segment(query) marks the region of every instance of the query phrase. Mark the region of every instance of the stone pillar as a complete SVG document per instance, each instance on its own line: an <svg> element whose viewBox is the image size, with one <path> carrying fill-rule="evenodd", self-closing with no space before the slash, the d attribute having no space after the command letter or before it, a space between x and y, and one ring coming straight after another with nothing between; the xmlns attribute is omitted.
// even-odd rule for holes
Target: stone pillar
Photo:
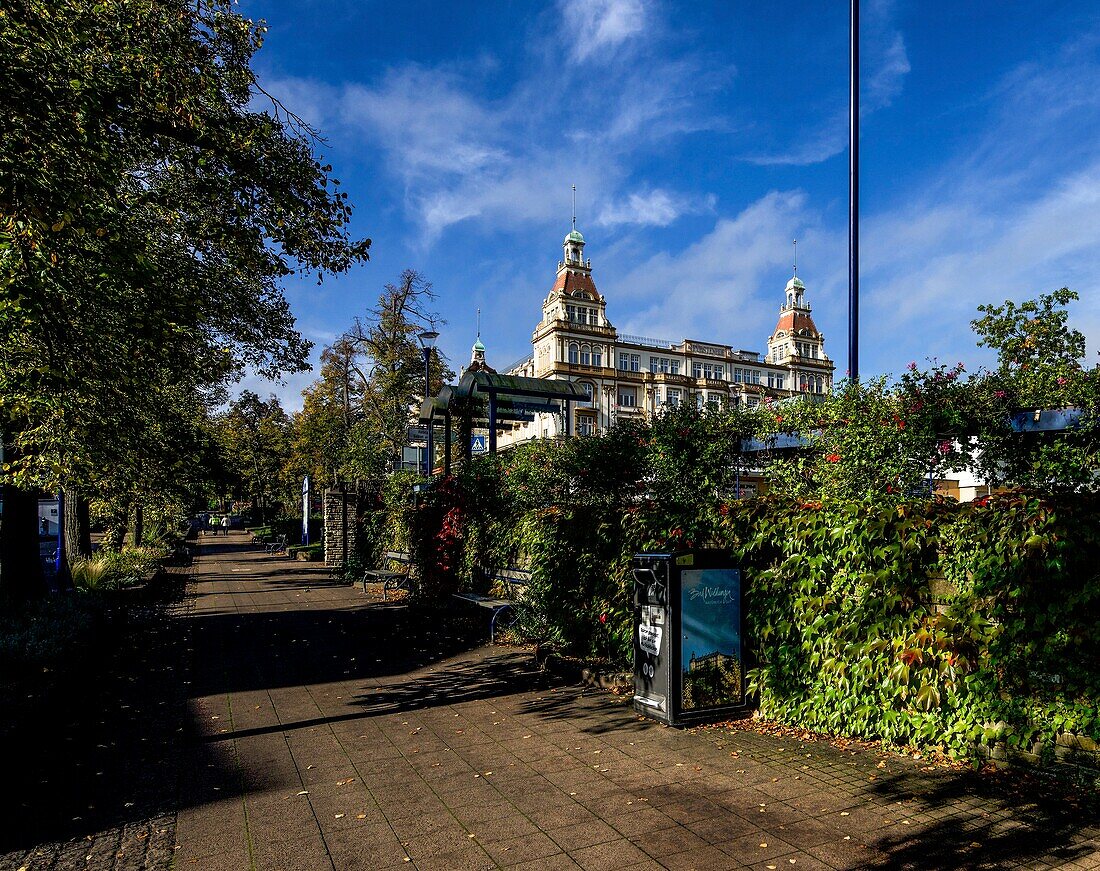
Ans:
<svg viewBox="0 0 1100 871"><path fill-rule="evenodd" d="M346 491L336 488L325 489L323 505L324 522L323 537L326 567L344 567L350 557L357 553L356 494L354 488Z"/></svg>

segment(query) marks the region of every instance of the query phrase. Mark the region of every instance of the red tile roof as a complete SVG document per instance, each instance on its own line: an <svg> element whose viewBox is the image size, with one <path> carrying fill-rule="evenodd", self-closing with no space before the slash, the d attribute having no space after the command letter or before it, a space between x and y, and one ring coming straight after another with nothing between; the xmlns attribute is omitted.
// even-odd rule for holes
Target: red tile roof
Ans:
<svg viewBox="0 0 1100 871"><path fill-rule="evenodd" d="M810 315L796 311L788 311L781 314L774 332L785 331L788 335L797 334L804 329L811 336L816 337L820 335Z"/></svg>
<svg viewBox="0 0 1100 871"><path fill-rule="evenodd" d="M561 291L567 296L572 296L575 291L581 291L593 301L598 302L599 294L590 275L586 273L576 272L567 269L558 275L553 291Z"/></svg>

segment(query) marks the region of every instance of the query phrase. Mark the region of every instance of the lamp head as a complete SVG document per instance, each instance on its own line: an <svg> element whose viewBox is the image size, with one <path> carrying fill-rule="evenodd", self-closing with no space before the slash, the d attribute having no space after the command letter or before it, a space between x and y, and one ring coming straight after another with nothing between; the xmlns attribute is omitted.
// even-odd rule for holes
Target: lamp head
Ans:
<svg viewBox="0 0 1100 871"><path fill-rule="evenodd" d="M433 330L421 332L418 337L423 347L429 350L434 347L435 342L439 335L439 333Z"/></svg>

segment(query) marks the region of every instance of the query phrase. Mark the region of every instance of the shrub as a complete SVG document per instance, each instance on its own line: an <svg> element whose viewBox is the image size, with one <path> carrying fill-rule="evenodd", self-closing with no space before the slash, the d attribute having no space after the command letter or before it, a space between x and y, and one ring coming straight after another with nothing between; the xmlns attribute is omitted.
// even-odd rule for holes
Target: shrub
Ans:
<svg viewBox="0 0 1100 871"><path fill-rule="evenodd" d="M125 548L120 551L101 551L89 559L78 561L72 568L73 582L76 589L91 592L117 590L136 585L145 581L156 571L159 561L169 555L163 549L143 547L139 548Z"/></svg>

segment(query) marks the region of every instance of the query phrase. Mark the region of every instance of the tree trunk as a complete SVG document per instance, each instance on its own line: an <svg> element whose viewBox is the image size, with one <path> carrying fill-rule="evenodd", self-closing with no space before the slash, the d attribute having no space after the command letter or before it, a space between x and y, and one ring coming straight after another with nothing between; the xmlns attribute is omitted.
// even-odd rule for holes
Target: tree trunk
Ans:
<svg viewBox="0 0 1100 871"><path fill-rule="evenodd" d="M115 514L111 526L111 534L107 542L109 549L116 552L121 550L123 545L129 518L129 511L128 506L119 509Z"/></svg>
<svg viewBox="0 0 1100 871"><path fill-rule="evenodd" d="M65 490L63 515L64 531L64 564L70 570L78 561L90 558L92 554L90 531L89 502L82 494L71 490Z"/></svg>
<svg viewBox="0 0 1100 871"><path fill-rule="evenodd" d="M131 543L133 547L139 547L142 543L144 528L143 508L141 504L137 503L134 508L134 521L132 530Z"/></svg>
<svg viewBox="0 0 1100 871"><path fill-rule="evenodd" d="M38 500L36 492L24 490L9 485L3 487L3 516L0 525L0 597L6 606L28 601L43 596L46 590L39 547Z"/></svg>

